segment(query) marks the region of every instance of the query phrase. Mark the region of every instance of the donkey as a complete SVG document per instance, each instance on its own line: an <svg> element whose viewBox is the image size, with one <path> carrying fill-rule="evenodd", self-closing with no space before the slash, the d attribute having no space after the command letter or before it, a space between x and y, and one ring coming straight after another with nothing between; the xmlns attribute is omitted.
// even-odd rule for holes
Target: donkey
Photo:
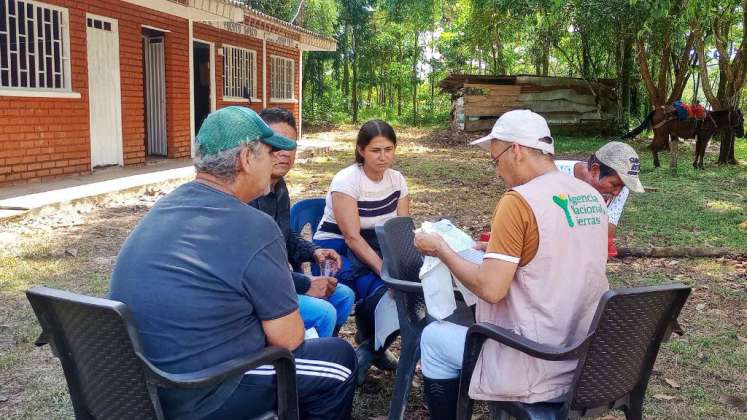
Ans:
<svg viewBox="0 0 747 420"><path fill-rule="evenodd" d="M634 137L651 125L654 132L654 138L652 143L649 147L652 152L655 167L660 167L658 152L669 149L670 139L677 142L678 138L691 139L696 139L695 159L692 166L697 169L704 169L703 162L707 145L715 133L721 129L727 127L738 137L744 137L744 117L740 109L730 109L706 112L706 117L703 121L690 119L682 121L678 120L672 108L668 107L659 107L648 114L641 125L624 135L622 139L629 139Z"/></svg>

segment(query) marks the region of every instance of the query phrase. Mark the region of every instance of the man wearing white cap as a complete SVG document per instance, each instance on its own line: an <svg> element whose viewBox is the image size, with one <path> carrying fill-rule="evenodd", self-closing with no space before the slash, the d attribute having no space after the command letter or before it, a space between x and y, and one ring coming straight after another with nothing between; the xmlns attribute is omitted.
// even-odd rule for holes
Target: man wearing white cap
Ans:
<svg viewBox="0 0 747 420"><path fill-rule="evenodd" d="M476 308L476 321L491 323L510 330L528 339L552 346L575 344L585 337L600 297L609 287L605 273L607 254L604 248L608 223L604 198L588 184L558 171L553 161L554 143L545 120L539 115L527 110L517 110L506 113L499 118L489 135L472 143L490 152L497 174L510 190L499 200L492 222L490 240L482 263L478 265L460 258L439 235L417 233L414 244L422 254L438 257L464 285L479 297ZM486 341L470 381L469 397L481 400L507 400L531 403L550 401L567 393L577 361L544 361L491 341ZM454 419L467 328L447 322L430 323L424 330L421 339L421 361L426 399L433 420Z"/></svg>
<svg viewBox="0 0 747 420"><path fill-rule="evenodd" d="M634 149L627 144L620 142L609 142L592 154L586 162L573 160L556 160L555 164L560 171L566 173L586 182L596 189L603 197L607 204L609 221L608 230L608 253L610 257L617 255L614 240L617 226L630 191L642 193L644 189L639 179L640 160Z"/></svg>

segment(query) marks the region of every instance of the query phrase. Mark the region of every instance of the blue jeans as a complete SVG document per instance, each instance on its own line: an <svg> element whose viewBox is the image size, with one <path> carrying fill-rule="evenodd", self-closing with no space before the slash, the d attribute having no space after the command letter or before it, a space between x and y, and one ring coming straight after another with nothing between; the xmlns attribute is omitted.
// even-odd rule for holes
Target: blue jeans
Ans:
<svg viewBox="0 0 747 420"><path fill-rule="evenodd" d="M327 299L323 299L304 295L298 295L300 313L306 329L315 328L319 337L328 337L332 335L335 326L340 326L344 324L350 314L355 298L354 292L348 287L338 282L336 289Z"/></svg>
<svg viewBox="0 0 747 420"><path fill-rule="evenodd" d="M438 380L458 378L461 372L466 335L468 327L444 321L435 321L426 326L422 332L420 341L421 355L421 367L423 375L428 378Z"/></svg>

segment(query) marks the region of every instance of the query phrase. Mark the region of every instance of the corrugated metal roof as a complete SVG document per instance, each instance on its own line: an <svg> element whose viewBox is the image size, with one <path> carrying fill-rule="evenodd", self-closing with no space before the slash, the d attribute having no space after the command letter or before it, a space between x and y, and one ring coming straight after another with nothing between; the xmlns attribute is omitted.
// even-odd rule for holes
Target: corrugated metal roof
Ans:
<svg viewBox="0 0 747 420"><path fill-rule="evenodd" d="M550 79L560 81L565 80L582 81L582 78L542 76L525 74L511 75L479 75L452 73L439 83L439 87L445 91L454 93L461 88L465 84L469 83L492 84L500 85L503 84L515 84L518 77L525 78ZM610 85L614 86L616 83L616 79L599 79L598 82L604 85Z"/></svg>

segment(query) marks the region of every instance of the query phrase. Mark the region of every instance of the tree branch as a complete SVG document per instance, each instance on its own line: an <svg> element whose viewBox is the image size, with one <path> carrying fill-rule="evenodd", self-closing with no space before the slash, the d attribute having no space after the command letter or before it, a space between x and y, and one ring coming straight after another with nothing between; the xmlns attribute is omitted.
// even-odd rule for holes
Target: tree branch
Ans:
<svg viewBox="0 0 747 420"><path fill-rule="evenodd" d="M668 100L667 103L671 103L675 100L680 98L685 87L690 69L690 51L692 50L695 37L695 33L691 30L686 41L686 44L679 58L676 70L672 91Z"/></svg>
<svg viewBox="0 0 747 420"><path fill-rule="evenodd" d="M699 70L701 77L701 84L705 97L714 109L721 109L721 105L720 102L714 94L708 75L707 63L704 51L704 37L700 28L696 21L691 25L693 26L692 30L696 33L696 39L695 43L698 56Z"/></svg>
<svg viewBox="0 0 747 420"><path fill-rule="evenodd" d="M667 90L667 84L668 74L670 66L670 55L671 47L670 36L669 32L664 33L663 43L664 45L661 54L660 69L658 75L658 81L657 86L663 100Z"/></svg>
<svg viewBox="0 0 747 420"><path fill-rule="evenodd" d="M733 74L731 66L730 57L726 49L726 41L723 39L721 31L720 19L714 19L713 26L713 32L715 41L714 43L719 54L719 63L726 76L727 80L733 80Z"/></svg>
<svg viewBox="0 0 747 420"><path fill-rule="evenodd" d="M741 43L733 62L733 70L736 74L735 85L737 92L741 91L744 84L747 73L745 66L745 56L747 53L747 30L743 30ZM742 0L742 28L747 28L747 0Z"/></svg>
<svg viewBox="0 0 747 420"><path fill-rule="evenodd" d="M645 47L643 41L637 37L636 42L637 52L636 56L639 63L642 78L654 106L659 106L663 104L658 91L653 82L650 72L648 64L645 57Z"/></svg>

